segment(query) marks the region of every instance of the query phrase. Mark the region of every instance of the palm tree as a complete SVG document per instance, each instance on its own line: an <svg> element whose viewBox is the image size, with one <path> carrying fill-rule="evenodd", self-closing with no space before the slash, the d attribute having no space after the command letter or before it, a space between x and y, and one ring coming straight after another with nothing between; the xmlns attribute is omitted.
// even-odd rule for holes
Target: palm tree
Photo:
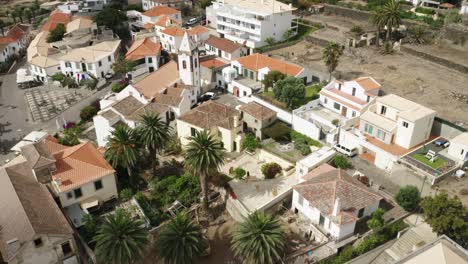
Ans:
<svg viewBox="0 0 468 264"><path fill-rule="evenodd" d="M155 175L158 162L157 154L161 151L163 147L170 137L170 128L167 123L162 120L157 113L151 112L145 112L141 117L139 124L137 128L137 134L142 144L149 152L152 158L154 158L152 162L153 171L153 175Z"/></svg>
<svg viewBox="0 0 468 264"><path fill-rule="evenodd" d="M5 36L4 32L5 22L4 21L0 19L0 29L3 37L4 36Z"/></svg>
<svg viewBox="0 0 468 264"><path fill-rule="evenodd" d="M136 220L132 219L128 212L123 209L117 209L114 213L109 215L98 229L97 234L93 239L96 244L95 248L98 259L103 260L103 263L124 264L133 263L141 257L143 250L142 250L148 242L148 232L141 220Z"/></svg>
<svg viewBox="0 0 468 264"><path fill-rule="evenodd" d="M208 241L200 226L190 219L185 213L180 213L174 218L162 229L157 238L158 240L159 251L160 256L164 258L167 263L174 264L179 264L192 263L201 256L206 250L208 246Z"/></svg>
<svg viewBox="0 0 468 264"><path fill-rule="evenodd" d="M285 243L284 231L278 220L274 217L263 212L256 211L247 218L244 222L240 223L238 229L233 234L231 243L231 247L236 257L242 259L243 263L256 264L272 264L280 262L284 253Z"/></svg>
<svg viewBox="0 0 468 264"><path fill-rule="evenodd" d="M32 13L30 8L26 9L25 9L24 13L27 19L29 24L31 24L32 17Z"/></svg>
<svg viewBox="0 0 468 264"><path fill-rule="evenodd" d="M385 26L386 21L385 20L384 13L383 13L381 8L379 8L377 9L372 11L371 16L371 24L375 26L377 28L376 43L377 48L379 45L379 40L381 31Z"/></svg>
<svg viewBox="0 0 468 264"><path fill-rule="evenodd" d="M19 18L21 23L23 23L24 7L15 7L15 11L17 14Z"/></svg>
<svg viewBox="0 0 468 264"><path fill-rule="evenodd" d="M186 148L185 157L185 164L195 175L198 174L200 178L200 182L203 195L203 207L206 213L209 207L208 202L208 178L212 172L218 169L224 162L224 157L225 151L220 142L213 138L208 131L204 130L200 132L196 130L194 136L189 138L190 142Z"/></svg>
<svg viewBox="0 0 468 264"><path fill-rule="evenodd" d="M16 10L12 10L14 11L10 12L11 17L13 20L14 24L16 24L16 19L18 16L18 15ZM8 10L7 12L9 12Z"/></svg>
<svg viewBox="0 0 468 264"><path fill-rule="evenodd" d="M328 44L323 51L322 55L322 59L323 59L328 69L329 73L329 80L331 80L332 74L335 70L338 65L339 59L340 57L343 53L343 47L339 45L335 42L329 42Z"/></svg>
<svg viewBox="0 0 468 264"><path fill-rule="evenodd" d="M106 149L104 155L107 161L109 161L114 168L120 166L127 169L127 172L131 182L134 184L132 173L132 169L136 162L140 146L134 130L125 126L117 126L110 136L106 145Z"/></svg>
<svg viewBox="0 0 468 264"><path fill-rule="evenodd" d="M401 10L402 12L401 6L398 0L390 0L383 6L382 11L384 18L385 23L387 28L386 41L389 41L391 36L393 26L394 27L399 27L399 24L400 26L402 20L401 15Z"/></svg>

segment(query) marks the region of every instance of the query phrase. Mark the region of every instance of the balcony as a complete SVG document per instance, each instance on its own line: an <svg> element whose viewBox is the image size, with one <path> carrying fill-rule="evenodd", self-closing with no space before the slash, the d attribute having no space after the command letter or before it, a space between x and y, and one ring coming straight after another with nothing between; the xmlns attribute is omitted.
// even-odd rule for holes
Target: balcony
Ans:
<svg viewBox="0 0 468 264"><path fill-rule="evenodd" d="M255 27L253 30L250 26L246 26L246 24L242 22L238 24L235 21L233 24L232 20L227 20L225 21L218 19L217 24L234 29L241 31L248 32L248 33L260 35L260 27Z"/></svg>
<svg viewBox="0 0 468 264"><path fill-rule="evenodd" d="M218 17L223 17L229 19L239 20L241 21L250 23L259 26L261 26L261 24L264 19L263 17L259 17L252 14L247 13L232 9L224 9L218 11L217 14ZM220 21L219 18L218 21Z"/></svg>

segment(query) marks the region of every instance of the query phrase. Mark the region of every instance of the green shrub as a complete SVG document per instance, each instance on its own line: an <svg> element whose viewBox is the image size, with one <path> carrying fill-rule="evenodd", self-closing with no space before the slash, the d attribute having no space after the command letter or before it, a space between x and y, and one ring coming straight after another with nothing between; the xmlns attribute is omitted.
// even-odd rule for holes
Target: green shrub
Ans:
<svg viewBox="0 0 468 264"><path fill-rule="evenodd" d="M242 142L242 148L243 148L250 152L254 152L260 145L259 141L257 140L253 134L250 133L246 135L246 136Z"/></svg>
<svg viewBox="0 0 468 264"><path fill-rule="evenodd" d="M130 200L132 198L133 194L133 193L132 189L128 188L125 188L120 191L120 195L119 195L121 200L126 201Z"/></svg>
<svg viewBox="0 0 468 264"><path fill-rule="evenodd" d="M311 152L310 146L308 144L306 140L307 139L302 138L298 138L294 143L295 149L300 151L302 155L304 155L305 156L310 154Z"/></svg>
<svg viewBox="0 0 468 264"><path fill-rule="evenodd" d="M328 263L339 264L343 264L354 258L354 253L353 248L352 246L348 246L342 250L338 256Z"/></svg>
<svg viewBox="0 0 468 264"><path fill-rule="evenodd" d="M354 252L356 256L361 255L373 249L386 242L387 240L384 235L377 234L373 234L375 235L371 235L365 239L355 248Z"/></svg>
<svg viewBox="0 0 468 264"><path fill-rule="evenodd" d="M149 220L151 224L151 226L157 226L163 222L165 220L169 218L169 215L158 208L153 206L148 199L142 192L138 192L134 197L142 209L145 215Z"/></svg>
<svg viewBox="0 0 468 264"><path fill-rule="evenodd" d="M193 203L198 202L198 197L201 190L200 189L199 179L188 172L180 176L168 176L163 179L159 180L157 179L151 183L151 190L153 199L157 205L165 206L170 204L177 200L187 207L190 207Z"/></svg>
<svg viewBox="0 0 468 264"><path fill-rule="evenodd" d="M243 169L239 167L238 167L234 169L232 173L236 179L243 179L246 174L246 171Z"/></svg>
<svg viewBox="0 0 468 264"><path fill-rule="evenodd" d="M362 34L364 32L362 28L363 27L361 27L357 25L356 25L352 27L350 31L358 35Z"/></svg>
<svg viewBox="0 0 468 264"><path fill-rule="evenodd" d="M66 29L64 24L58 23L55 28L51 31L50 32L47 38L47 42L50 43L62 40L65 33L66 33Z"/></svg>
<svg viewBox="0 0 468 264"><path fill-rule="evenodd" d="M349 167L349 164L346 158L342 155L336 155L332 161L332 165L337 168L341 169L345 169Z"/></svg>
<svg viewBox="0 0 468 264"><path fill-rule="evenodd" d="M61 84L65 78L65 75L63 73L59 72L60 73L56 73L51 77L53 81L59 81Z"/></svg>
<svg viewBox="0 0 468 264"><path fill-rule="evenodd" d="M112 86L111 90L113 91L111 92L118 93L124 89L126 87L122 84L118 83L114 83Z"/></svg>
<svg viewBox="0 0 468 264"><path fill-rule="evenodd" d="M399 205L405 209L405 210L410 212L415 210L418 206L419 204L421 199L419 191L417 187L410 185L401 188L395 196L395 199Z"/></svg>
<svg viewBox="0 0 468 264"><path fill-rule="evenodd" d="M84 121L88 121L92 119L98 112L97 108L93 106L87 106L83 108L80 113L80 118Z"/></svg>
<svg viewBox="0 0 468 264"><path fill-rule="evenodd" d="M428 15L434 15L435 13L436 12L432 9L422 7L418 7L414 10L418 13L420 13Z"/></svg>
<svg viewBox="0 0 468 264"><path fill-rule="evenodd" d="M309 146L313 146L320 147L323 145L318 141L313 139L294 130L290 130L290 136L291 140L295 141L300 140L305 140Z"/></svg>
<svg viewBox="0 0 468 264"><path fill-rule="evenodd" d="M384 224L384 219L383 217L384 213L383 209L379 208L373 212L372 215L371 220L370 218L367 222L368 227L373 230L376 231L382 228Z"/></svg>
<svg viewBox="0 0 468 264"><path fill-rule="evenodd" d="M277 141L286 140L290 140L290 134L292 130L291 129L288 125L283 122L278 121L276 122L270 126L263 129L262 130L262 131L266 137L272 138Z"/></svg>
<svg viewBox="0 0 468 264"><path fill-rule="evenodd" d="M282 169L280 165L274 162L270 163L266 163L261 166L261 170L263 175L264 175L265 179L272 179L276 177L277 175L277 174L281 173Z"/></svg>

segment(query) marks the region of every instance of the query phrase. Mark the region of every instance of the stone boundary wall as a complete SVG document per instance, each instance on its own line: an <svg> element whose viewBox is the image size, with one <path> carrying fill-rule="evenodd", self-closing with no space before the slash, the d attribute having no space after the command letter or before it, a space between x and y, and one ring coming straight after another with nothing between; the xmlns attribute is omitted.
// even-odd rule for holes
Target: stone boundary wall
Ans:
<svg viewBox="0 0 468 264"><path fill-rule="evenodd" d="M421 58L432 62L441 65L455 70L465 74L468 74L468 67L464 65L459 64L446 59L434 56L430 54L415 50L409 47L405 46L401 46L401 51Z"/></svg>
<svg viewBox="0 0 468 264"><path fill-rule="evenodd" d="M309 35L310 36L306 36L305 39L306 41L315 45L321 46L322 47L326 47L329 41L324 39L319 38L315 36Z"/></svg>
<svg viewBox="0 0 468 264"><path fill-rule="evenodd" d="M345 17L360 21L369 21L371 15L369 12L348 8L334 5L324 4L324 12L330 13L334 15Z"/></svg>

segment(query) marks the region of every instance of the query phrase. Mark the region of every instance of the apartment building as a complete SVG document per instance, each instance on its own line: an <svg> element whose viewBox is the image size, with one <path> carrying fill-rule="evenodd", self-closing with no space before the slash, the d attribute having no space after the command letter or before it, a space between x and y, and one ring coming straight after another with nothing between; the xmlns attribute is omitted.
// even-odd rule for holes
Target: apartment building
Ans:
<svg viewBox="0 0 468 264"><path fill-rule="evenodd" d="M276 41L283 41L283 35L286 31L291 30L295 31L298 27L292 25L295 18L293 14L294 9L292 6L275 0L215 0L212 5L206 8L207 24L217 30L221 37L246 46L252 49L266 45L266 38L272 38Z"/></svg>
<svg viewBox="0 0 468 264"><path fill-rule="evenodd" d="M436 112L428 108L393 94L389 94L381 97L377 97L374 104L370 105L366 111L358 118L347 124L341 128L340 137L340 144L350 149L356 148L378 167L384 169L390 169L395 161L401 156L409 152L409 150L428 140L430 136L431 131Z"/></svg>
<svg viewBox="0 0 468 264"><path fill-rule="evenodd" d="M168 7L177 8L179 9L184 6L188 6L191 7L192 5L192 1L188 0L143 0L142 3L143 10L148 10L154 7L159 6L164 6Z"/></svg>
<svg viewBox="0 0 468 264"><path fill-rule="evenodd" d="M93 77L98 79L105 78L105 75L112 72L112 66L117 58L121 41L119 40L115 40L113 41L105 41L98 44L86 47L74 49L59 58L61 72L67 76L73 77L78 81L88 78L92 75Z"/></svg>

